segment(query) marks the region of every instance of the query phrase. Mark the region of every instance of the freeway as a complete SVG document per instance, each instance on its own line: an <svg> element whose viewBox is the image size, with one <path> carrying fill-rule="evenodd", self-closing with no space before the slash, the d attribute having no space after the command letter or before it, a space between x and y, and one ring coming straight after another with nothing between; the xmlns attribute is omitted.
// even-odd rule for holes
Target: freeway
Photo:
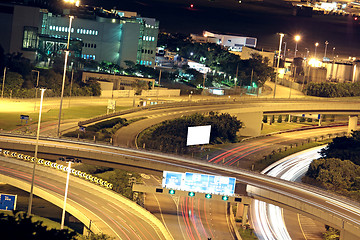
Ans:
<svg viewBox="0 0 360 240"><path fill-rule="evenodd" d="M274 114L278 113L282 114L289 113L296 114L309 113L316 114L321 113L336 114L359 114L360 102L351 100L351 101L328 100L318 99L299 99L295 100L283 99L279 100L269 99L241 99L232 98L231 100L218 102L210 101L188 102L184 102L161 105L129 113L127 112L123 114L119 113L119 116L128 119L135 119L144 118L118 130L114 137L114 145L136 147L135 139L140 132L149 127L165 120L173 119L185 115L189 115L195 113L202 113L212 111L216 112L229 113L232 115L239 115L238 118L241 122L242 114L248 112L262 112L265 114ZM259 121L259 126L262 124Z"/></svg>
<svg viewBox="0 0 360 240"><path fill-rule="evenodd" d="M325 230L323 223L319 230L319 226L313 221L302 216L288 217L284 210L277 206L256 200L253 200L253 204L251 210L251 217L252 225L258 238L261 240L273 240L280 239L284 240L299 239L307 239L322 240L322 234ZM318 151L325 146L321 146L315 148L291 155L269 166L261 172L263 173L272 176L291 181L296 181L301 182L301 179L305 174L310 163L315 159L320 158ZM301 226L303 221L306 221L306 227ZM292 215L295 213L287 213ZM296 219L296 221L292 221L292 219ZM289 219L289 223L285 221ZM290 231L287 230L289 226Z"/></svg>
<svg viewBox="0 0 360 240"><path fill-rule="evenodd" d="M291 146L300 145L310 139L318 138L319 139L323 138L328 140L329 136L335 137L342 134L347 131L347 127L341 126L333 126L335 127L317 128L298 131L284 132L280 134L275 134L253 139L230 145L212 152L208 157L204 155L203 159L208 158L208 162L210 162L230 166L237 166L242 168L249 169L254 165L256 161L268 155L273 151L278 151L278 149L290 148Z"/></svg>
<svg viewBox="0 0 360 240"><path fill-rule="evenodd" d="M164 195L147 193L146 195L145 208L154 214L157 218L161 220L166 227L173 235L174 239L195 240L207 239L208 238L220 240L220 239L229 240L234 239L232 231L229 227L229 223L227 207L227 203L223 201L214 201L207 199L196 198L180 196L175 196L167 194ZM161 186L161 177L151 175L148 179L144 179L145 184L152 186Z"/></svg>
<svg viewBox="0 0 360 240"><path fill-rule="evenodd" d="M111 161L115 163L120 161L119 158L126 157L127 164L133 164L136 162L130 162L130 158L136 159L142 166L146 165L147 167L151 166L159 171L166 170L172 170L176 167L182 170L185 168L191 171L233 177L237 178L239 185L244 184L275 193L281 194L284 197L298 201L325 213L329 213L338 219L342 219L341 223L346 225L346 230L355 235L360 227L360 207L354 203L344 202L344 200L327 192L314 188L264 175L232 167L215 164L197 160L143 151L106 146L102 146L95 144L84 144L80 145L76 142L41 140L41 147L52 146L46 150L51 152L51 149L56 148L64 154L74 155L75 151L80 158L82 153L86 154L90 156L98 157L97 153L101 151L101 156L107 157L107 161ZM33 140L23 139L2 136L0 139L3 143L13 141L18 146L24 143L33 143ZM254 189L250 194L255 198L261 198L261 191ZM295 207L288 203L286 207ZM150 162L150 166L145 164ZM322 216L312 216L316 218ZM283 201L282 205L286 204ZM273 199L266 199L270 201Z"/></svg>
<svg viewBox="0 0 360 240"><path fill-rule="evenodd" d="M85 227L96 233L103 233L118 239L167 239L171 238L166 231L162 232L153 220L148 218L149 213L142 209L136 206L136 204L113 192L79 178L71 176L70 178L67 205L67 210L85 224ZM62 207L66 178L66 173L58 171L54 169L37 165L36 172L34 194L42 197L60 207ZM0 157L0 181L8 183L29 192L31 180L33 164L12 158Z"/></svg>

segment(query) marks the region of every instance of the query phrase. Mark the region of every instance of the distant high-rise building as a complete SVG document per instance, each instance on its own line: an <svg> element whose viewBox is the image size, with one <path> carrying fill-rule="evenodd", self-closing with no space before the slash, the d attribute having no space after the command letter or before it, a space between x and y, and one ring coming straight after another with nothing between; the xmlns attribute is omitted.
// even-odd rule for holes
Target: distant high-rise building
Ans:
<svg viewBox="0 0 360 240"><path fill-rule="evenodd" d="M116 10L108 11L100 8L88 7L89 6L69 9L65 9L62 14L53 13L46 9L35 7L20 5L2 4L0 7L0 25L4 31L2 36L0 42L6 53L21 52L23 56L33 61L44 61L52 56L63 51L66 47L68 32L71 31L70 44L71 53L76 57L80 57L86 60L107 61L115 63L124 66L126 61L131 61L135 63L150 66L154 65L159 26L159 22L155 19L139 17L136 12L129 12ZM68 29L69 25L69 15L74 16L71 29Z"/></svg>

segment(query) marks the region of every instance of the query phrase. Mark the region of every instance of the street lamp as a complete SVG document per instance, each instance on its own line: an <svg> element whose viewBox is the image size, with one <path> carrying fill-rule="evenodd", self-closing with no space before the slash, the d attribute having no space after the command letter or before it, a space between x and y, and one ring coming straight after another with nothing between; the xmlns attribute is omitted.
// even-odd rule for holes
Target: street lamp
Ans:
<svg viewBox="0 0 360 240"><path fill-rule="evenodd" d="M61 159L65 159L66 162L68 162L67 173L67 177L65 191L64 198L64 202L62 214L61 225L61 229L64 229L64 224L66 209L66 204L68 191L69 181L71 170L71 164L77 162L81 162L75 158L71 158L73 157L69 158L63 158Z"/></svg>
<svg viewBox="0 0 360 240"><path fill-rule="evenodd" d="M34 160L32 176L32 179L30 193L28 209L28 215L31 215L32 202L33 198L33 192L35 176L35 170L37 162L38 146L39 137L40 129L41 118L42 108L43 99L44 93L46 89L40 89L41 91L41 95L40 106L38 123L37 132L35 149Z"/></svg>
<svg viewBox="0 0 360 240"><path fill-rule="evenodd" d="M37 80L35 90L35 98L34 111L36 111L36 103L37 95L39 80L39 74L40 72L36 70L31 70L32 72L36 72L37 74Z"/></svg>
<svg viewBox="0 0 360 240"><path fill-rule="evenodd" d="M315 51L314 58L316 59L317 48L319 44L317 41L315 44Z"/></svg>
<svg viewBox="0 0 360 240"><path fill-rule="evenodd" d="M324 60L326 57L327 47L329 43L328 41L325 41L325 45L324 56Z"/></svg>
<svg viewBox="0 0 360 240"><path fill-rule="evenodd" d="M69 48L71 29L72 21L74 17L75 16L69 16L69 23L68 34L67 47L65 51L64 72L63 70L63 74L62 85L61 98L60 103L58 127L58 130L57 134L59 138L60 136L60 130L61 118L62 106L64 90L65 81L66 73L67 62L69 53Z"/></svg>
<svg viewBox="0 0 360 240"><path fill-rule="evenodd" d="M280 35L280 37L279 50L278 55L277 70L275 71L277 71L275 79L274 92L273 98L275 98L276 90L277 79L278 77L279 71L279 67L280 57L281 51L282 41L285 34L283 33L278 34Z"/></svg>
<svg viewBox="0 0 360 240"><path fill-rule="evenodd" d="M294 59L296 57L297 51L297 46L298 42L301 38L300 35L296 35L294 39L296 43L295 48Z"/></svg>

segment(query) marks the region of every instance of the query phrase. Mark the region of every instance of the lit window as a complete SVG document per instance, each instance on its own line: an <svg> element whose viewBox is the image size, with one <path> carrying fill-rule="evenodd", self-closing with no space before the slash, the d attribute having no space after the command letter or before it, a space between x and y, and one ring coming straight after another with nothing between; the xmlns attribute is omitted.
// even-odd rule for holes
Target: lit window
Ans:
<svg viewBox="0 0 360 240"><path fill-rule="evenodd" d="M143 40L145 41L145 36L143 36Z"/></svg>
<svg viewBox="0 0 360 240"><path fill-rule="evenodd" d="M71 28L71 32L73 33L74 32L74 28Z"/></svg>
<svg viewBox="0 0 360 240"><path fill-rule="evenodd" d="M77 29L77 33L80 33L80 29Z"/></svg>
<svg viewBox="0 0 360 240"><path fill-rule="evenodd" d="M98 31L97 30L95 35L98 35Z"/></svg>
<svg viewBox="0 0 360 240"><path fill-rule="evenodd" d="M114 19L112 19L112 23L115 23L117 21Z"/></svg>
<svg viewBox="0 0 360 240"><path fill-rule="evenodd" d="M150 64L149 63L149 61L146 61L146 65Z"/></svg>
<svg viewBox="0 0 360 240"><path fill-rule="evenodd" d="M49 29L52 30L52 26L50 26Z"/></svg>
<svg viewBox="0 0 360 240"><path fill-rule="evenodd" d="M58 31L58 26L57 27L56 25L55 30Z"/></svg>
<svg viewBox="0 0 360 240"><path fill-rule="evenodd" d="M93 60L95 60L95 55L93 55Z"/></svg>
<svg viewBox="0 0 360 240"><path fill-rule="evenodd" d="M62 30L60 31L64 32L65 31L65 27L62 27Z"/></svg>
<svg viewBox="0 0 360 240"><path fill-rule="evenodd" d="M92 30L89 30L89 34L92 35Z"/></svg>
<svg viewBox="0 0 360 240"><path fill-rule="evenodd" d="M143 60L141 60L140 65L143 65Z"/></svg>
<svg viewBox="0 0 360 240"><path fill-rule="evenodd" d="M37 49L38 45L38 39L37 30L39 30L35 27L24 27L23 36L23 41L22 48L24 49L28 49L32 50Z"/></svg>
<svg viewBox="0 0 360 240"><path fill-rule="evenodd" d="M68 27L65 27L65 32L68 32Z"/></svg>
<svg viewBox="0 0 360 240"><path fill-rule="evenodd" d="M89 59L89 55L86 55L86 59Z"/></svg>
<svg viewBox="0 0 360 240"><path fill-rule="evenodd" d="M155 37L152 37L152 41L155 41Z"/></svg>
<svg viewBox="0 0 360 240"><path fill-rule="evenodd" d="M81 58L85 57L83 56L85 55L81 54Z"/></svg>
<svg viewBox="0 0 360 240"><path fill-rule="evenodd" d="M89 34L89 30L86 30L86 34Z"/></svg>
<svg viewBox="0 0 360 240"><path fill-rule="evenodd" d="M83 29L80 29L80 34L83 34Z"/></svg>
<svg viewBox="0 0 360 240"><path fill-rule="evenodd" d="M152 65L152 62L150 60L149 65Z"/></svg>

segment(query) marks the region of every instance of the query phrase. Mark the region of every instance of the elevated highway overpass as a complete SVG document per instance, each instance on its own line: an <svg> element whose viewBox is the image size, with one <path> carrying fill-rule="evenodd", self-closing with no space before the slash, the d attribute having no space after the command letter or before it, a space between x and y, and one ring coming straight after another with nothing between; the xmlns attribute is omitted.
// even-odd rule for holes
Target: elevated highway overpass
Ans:
<svg viewBox="0 0 360 240"><path fill-rule="evenodd" d="M238 181L238 193L242 194L247 193L253 198L268 202L282 207L291 209L318 220L333 227L341 230L341 239L358 239L360 235L360 207L359 205L315 188L309 187L298 183L294 183L256 173L230 167L222 166L201 161L142 151L87 143L79 144L74 142L62 140L41 139L40 143L39 152L44 154L63 155L70 155L79 157L85 161L96 161L100 164L118 164L127 166L139 167L159 172L164 170L173 171L189 171L236 177ZM26 139L9 136L0 136L1 147L11 149L25 151L32 151L35 141L30 139ZM247 192L244 192L242 186L247 186Z"/></svg>
<svg viewBox="0 0 360 240"><path fill-rule="evenodd" d="M96 233L102 233L117 239L172 239L171 235L164 227L160 221L149 212L139 206L135 203L112 191L74 176L70 176L69 187L66 210L84 224L84 230ZM34 190L34 194L52 203L62 209L64 202L64 195L66 178L66 174L53 168L37 165L36 170ZM31 184L33 163L12 158L0 156L0 181L29 192Z"/></svg>
<svg viewBox="0 0 360 240"><path fill-rule="evenodd" d="M356 128L356 124L360 113L360 101L354 100L318 99L319 98L303 99L266 99L262 98L256 99L245 99L233 98L225 101L191 101L177 102L132 109L107 115L100 116L86 121L79 122L79 126L86 126L98 121L119 116L129 119L133 119L143 117L147 118L138 121L126 127L121 128L115 135L114 140L114 144L121 145L135 146L134 141L138 133L147 128L162 121L196 113L213 111L227 113L237 116L243 123L245 127L240 130L240 134L246 136L260 136L263 115L282 114L290 114L294 115L309 114L339 114L349 116L349 127L348 132Z"/></svg>

